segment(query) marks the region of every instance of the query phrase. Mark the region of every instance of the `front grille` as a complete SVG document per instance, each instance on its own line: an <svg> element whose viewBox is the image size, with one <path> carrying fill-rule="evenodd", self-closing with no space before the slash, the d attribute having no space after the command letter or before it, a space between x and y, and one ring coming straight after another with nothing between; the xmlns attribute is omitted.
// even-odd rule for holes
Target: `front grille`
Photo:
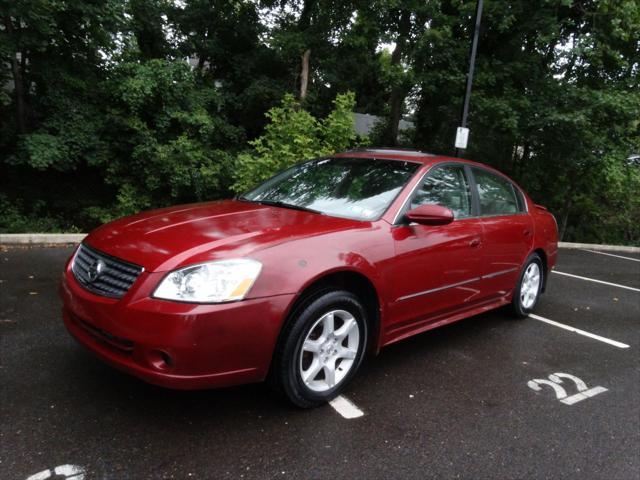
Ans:
<svg viewBox="0 0 640 480"><path fill-rule="evenodd" d="M99 295L114 298L120 298L125 295L143 270L142 267L120 260L97 251L84 244L81 244L74 258L72 268L75 277L82 286L88 290ZM99 263L102 268L98 274L95 270Z"/></svg>

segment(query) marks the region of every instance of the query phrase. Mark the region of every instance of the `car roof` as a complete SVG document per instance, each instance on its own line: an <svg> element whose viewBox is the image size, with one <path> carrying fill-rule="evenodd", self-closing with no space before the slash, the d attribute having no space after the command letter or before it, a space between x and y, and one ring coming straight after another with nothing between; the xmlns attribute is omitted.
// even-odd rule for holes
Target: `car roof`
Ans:
<svg viewBox="0 0 640 480"><path fill-rule="evenodd" d="M487 164L466 159L429 153L413 149L391 148L360 148L334 154L333 157L350 158L368 158L393 160L417 163L427 166L449 162L454 162L484 169L495 173L513 183L522 191L524 191L520 185L504 173L492 166Z"/></svg>
<svg viewBox="0 0 640 480"><path fill-rule="evenodd" d="M335 157L368 158L376 158L397 160L404 161L410 161L418 163L426 163L425 160L434 157L435 155L417 150L396 148L359 148L350 150L333 155Z"/></svg>
<svg viewBox="0 0 640 480"><path fill-rule="evenodd" d="M465 159L443 155L434 154L413 149L391 148L359 148L335 154L332 157L363 158L373 158L386 159L419 163L426 165L430 165L449 161L462 163L494 170L491 166L477 162Z"/></svg>

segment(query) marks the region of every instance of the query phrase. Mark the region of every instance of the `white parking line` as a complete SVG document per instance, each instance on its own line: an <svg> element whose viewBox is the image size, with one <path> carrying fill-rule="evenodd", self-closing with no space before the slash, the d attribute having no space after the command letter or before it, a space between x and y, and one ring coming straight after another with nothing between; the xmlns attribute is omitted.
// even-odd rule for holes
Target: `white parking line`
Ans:
<svg viewBox="0 0 640 480"><path fill-rule="evenodd" d="M588 249L581 249L584 251L598 254L605 255L622 259L630 260L631 261L640 262L640 259L636 258L634 258L618 255Z"/></svg>
<svg viewBox="0 0 640 480"><path fill-rule="evenodd" d="M53 478L63 478L67 480L84 480L86 471L84 467L68 464L64 464L51 469L47 469L30 476L25 480L45 480Z"/></svg>
<svg viewBox="0 0 640 480"><path fill-rule="evenodd" d="M342 416L347 419L351 419L360 417L364 415L364 412L358 408L358 407L345 397L341 395L329 402L332 407Z"/></svg>
<svg viewBox="0 0 640 480"><path fill-rule="evenodd" d="M534 319L575 333L612 345L619 348L625 349L631 347L624 343L609 339L577 328L567 325L533 314L529 314L529 318L533 318Z"/></svg>
<svg viewBox="0 0 640 480"><path fill-rule="evenodd" d="M576 275L558 271L553 269L553 273L575 278L579 279L593 282L607 285L625 289L633 291L640 292L640 288L631 287L623 285L608 282L604 281Z"/></svg>

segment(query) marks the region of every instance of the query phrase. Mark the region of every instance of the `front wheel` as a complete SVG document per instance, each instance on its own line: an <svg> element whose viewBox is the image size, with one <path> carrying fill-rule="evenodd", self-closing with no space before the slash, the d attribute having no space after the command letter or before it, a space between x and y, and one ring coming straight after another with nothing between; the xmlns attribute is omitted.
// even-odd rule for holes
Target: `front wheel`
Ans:
<svg viewBox="0 0 640 480"><path fill-rule="evenodd" d="M367 329L366 312L359 299L348 291L337 290L328 292L316 298L297 312L288 326L274 360L274 379L278 388L296 405L303 408L314 407L333 399L354 376L362 360L367 342Z"/></svg>
<svg viewBox="0 0 640 480"><path fill-rule="evenodd" d="M542 289L544 272L542 260L538 254L534 253L527 258L515 289L512 301L512 310L516 317L521 318L525 318L534 308L537 302Z"/></svg>

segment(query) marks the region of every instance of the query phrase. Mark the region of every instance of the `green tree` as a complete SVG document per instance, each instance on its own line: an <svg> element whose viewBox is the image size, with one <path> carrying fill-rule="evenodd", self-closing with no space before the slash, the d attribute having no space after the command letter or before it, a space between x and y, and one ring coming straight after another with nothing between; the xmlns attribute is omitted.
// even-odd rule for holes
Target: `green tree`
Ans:
<svg viewBox="0 0 640 480"><path fill-rule="evenodd" d="M471 103L469 156L496 166L520 181L540 203L547 204L557 216L564 239L580 241L601 241L608 233L600 225L614 204L623 208L622 218L631 218L634 214L629 202L616 201L621 177L633 184L635 175L621 175L628 167L625 159L637 149L639 108L640 104L638 79L640 18L637 2L537 0L529 2L494 1L487 4L484 15ZM467 64L467 50L472 30L473 4L452 0L442 2L417 48L416 77L420 83L415 143L432 150L450 153L459 116Z"/></svg>
<svg viewBox="0 0 640 480"><path fill-rule="evenodd" d="M107 183L117 188L116 204L91 210L103 221L111 217L135 212L141 209L179 202L217 198L226 191L231 155L225 148L228 144L239 143L243 132L232 126L222 117L214 114L218 109L220 98L216 90L200 88L195 75L184 61L171 61L157 59L142 63L134 62L120 64L105 84L105 93L109 106L99 136L109 140L109 154L93 164L103 172Z"/></svg>
<svg viewBox="0 0 640 480"><path fill-rule="evenodd" d="M41 218L60 219L49 223L54 228L73 228L77 220L78 204L93 202L104 194L102 183L88 172L86 158L100 155L103 141L94 134L100 121L100 110L94 107L100 101L96 86L105 78L106 60L118 50L117 32L121 31L125 21L123 0L72 1L60 2L51 0L13 1L1 0L0 8L0 88L3 92L0 103L0 185L5 201L13 205L12 210L32 219L36 226ZM75 192L71 196L60 192Z"/></svg>
<svg viewBox="0 0 640 480"><path fill-rule="evenodd" d="M233 190L237 192L245 191L276 173L300 161L326 155L349 148L357 143L357 137L355 133L352 113L355 102L355 96L352 92L336 96L334 103L334 109L325 119L319 120L303 109L292 94L285 95L281 105L270 109L267 115L269 121L263 135L250 143L254 151L239 155L234 170L234 179Z"/></svg>
<svg viewBox="0 0 640 480"><path fill-rule="evenodd" d="M264 113L279 102L286 91L290 89L287 74L287 65L283 63L277 52L263 41L268 29L261 23L257 3L252 1L202 0L193 0L173 7L169 12L169 23L174 31L180 56L191 58L201 82L201 88L216 89L224 99L220 105L221 112L236 126L243 128L249 138L254 138L261 133L265 123Z"/></svg>
<svg viewBox="0 0 640 480"><path fill-rule="evenodd" d="M376 142L395 144L399 119L408 114L416 122L409 143L439 153L450 153L462 103L475 3L463 0L359 0L322 2L317 0L190 0L182 3L165 0L0 0L0 230L92 228L99 221L142 208L223 196L241 189L296 160L345 148L354 143L351 110L383 116ZM470 114L471 138L467 156L492 164L513 176L540 202L552 208L566 240L640 243L639 165L626 159L639 152L640 5L634 0L494 0L485 4ZM357 102L339 95L344 91L355 91ZM286 92L296 95L278 104Z"/></svg>

